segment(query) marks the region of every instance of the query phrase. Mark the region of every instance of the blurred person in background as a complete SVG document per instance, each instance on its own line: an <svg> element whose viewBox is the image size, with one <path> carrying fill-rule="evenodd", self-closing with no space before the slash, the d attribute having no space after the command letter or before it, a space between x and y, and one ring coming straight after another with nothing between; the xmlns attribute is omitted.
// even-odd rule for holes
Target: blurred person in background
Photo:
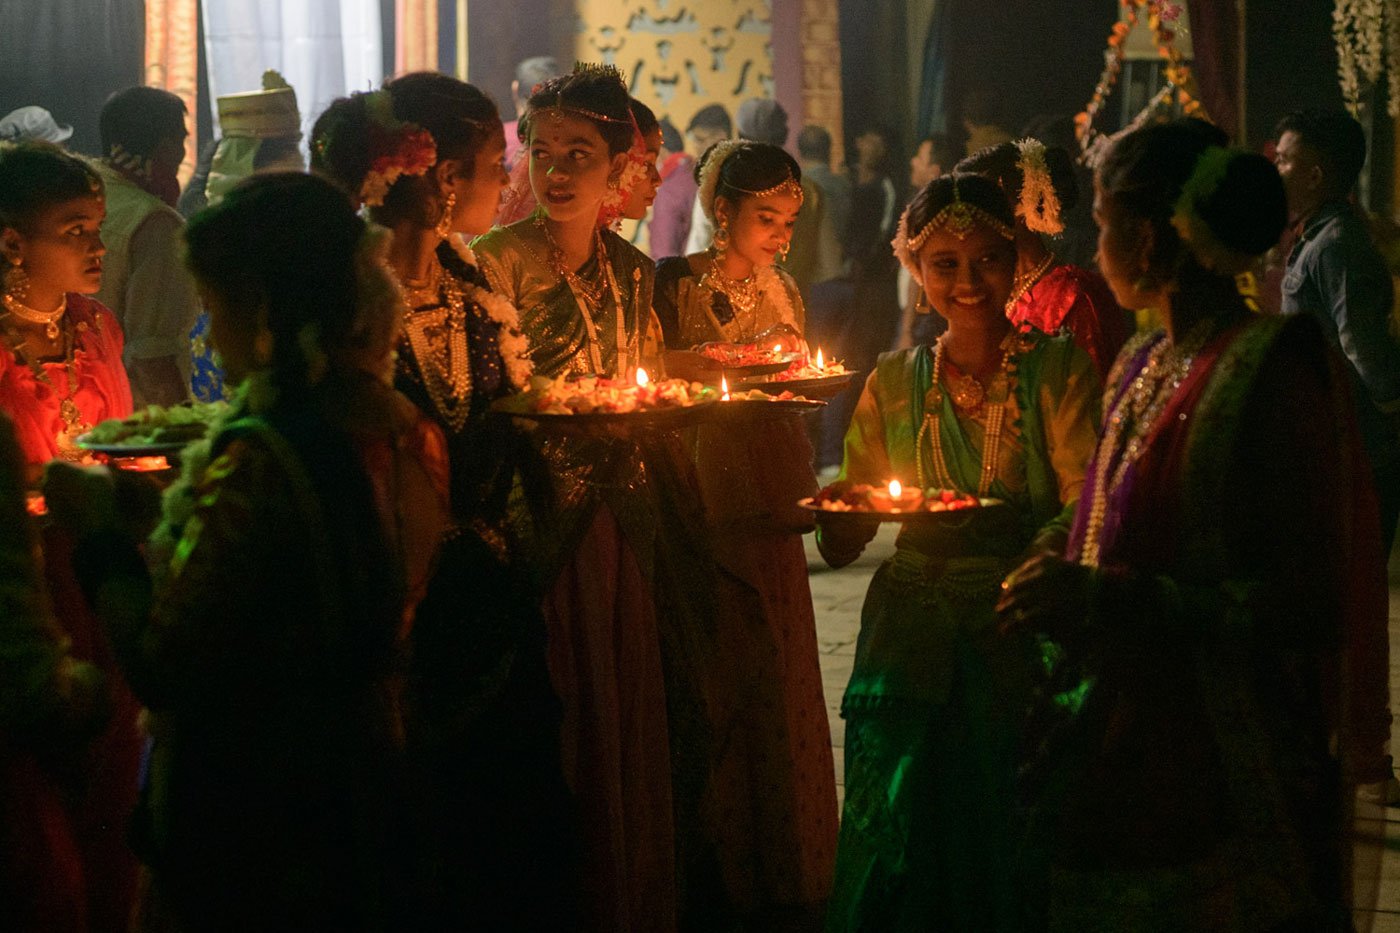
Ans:
<svg viewBox="0 0 1400 933"><path fill-rule="evenodd" d="M185 224L175 207L180 192L176 172L184 156L186 107L180 97L155 87L133 87L114 93L103 107L100 120L103 157L97 167L106 188L107 209L101 232L107 252L102 286L96 297L115 313L125 335L124 358L136 405L171 405L188 399L192 364L189 336L197 317L199 302L192 279L182 261L181 234Z"/></svg>
<svg viewBox="0 0 1400 933"><path fill-rule="evenodd" d="M71 126L58 124L49 111L40 106L26 106L17 109L0 118L0 141L20 141L28 139L60 144L65 142L74 134Z"/></svg>

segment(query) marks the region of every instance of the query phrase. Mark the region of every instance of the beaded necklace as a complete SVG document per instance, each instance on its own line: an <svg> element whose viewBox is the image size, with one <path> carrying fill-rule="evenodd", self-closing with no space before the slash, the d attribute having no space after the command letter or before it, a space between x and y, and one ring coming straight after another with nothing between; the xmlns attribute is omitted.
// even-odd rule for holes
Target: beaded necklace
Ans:
<svg viewBox="0 0 1400 933"><path fill-rule="evenodd" d="M1215 321L1206 320L1195 325L1179 343L1163 337L1152 347L1143 366L1128 388L1111 407L1105 420L1104 434L1098 448L1095 473L1091 479L1090 506L1079 563L1091 567L1099 567L1103 530L1109 497L1119 488L1131 468L1141 457L1153 432L1177 391L1188 376L1198 354L1214 331ZM1114 468L1112 454L1122 452Z"/></svg>
<svg viewBox="0 0 1400 933"><path fill-rule="evenodd" d="M1011 396L1011 386L1014 373L1013 359L1022 342L1013 332L1004 338L1001 345L1002 356L997 372L975 403L985 414L984 438L977 492L978 497L986 496L995 477L1003 435L1007 403ZM932 485L941 489L958 489L949 471L940 443L940 428L943 393L942 385L944 342L941 338L933 349L931 390L926 411L916 438L915 454L917 478L921 489ZM933 464L932 478L927 475L923 453L925 436L930 438Z"/></svg>
<svg viewBox="0 0 1400 933"><path fill-rule="evenodd" d="M1016 276L1013 281L1013 290L1005 305L1008 316L1023 296L1035 285L1051 266L1055 259L1054 253L1047 253L1045 259L1034 268L1023 274Z"/></svg>
<svg viewBox="0 0 1400 933"><path fill-rule="evenodd" d="M424 386L437 411L453 433L460 431L470 414L473 384L469 346L467 337L465 292L455 276L448 274L434 255L429 276L425 284L408 290L411 305L419 305L405 314L405 333L417 363ZM420 304L419 297L428 299Z"/></svg>
<svg viewBox="0 0 1400 933"><path fill-rule="evenodd" d="M623 304L618 284L608 259L600 229L594 228L594 257L604 280L600 283L589 282L567 267L562 252L554 239L543 214L537 214L534 223L540 228L549 247L549 260L544 260L522 239L526 250L534 259L547 267L569 287L576 300L585 324L589 354L594 374L604 374L602 355L594 313L595 309L600 311L606 294L611 294L616 312L616 363L614 375L623 375L629 371L627 356L629 348Z"/></svg>

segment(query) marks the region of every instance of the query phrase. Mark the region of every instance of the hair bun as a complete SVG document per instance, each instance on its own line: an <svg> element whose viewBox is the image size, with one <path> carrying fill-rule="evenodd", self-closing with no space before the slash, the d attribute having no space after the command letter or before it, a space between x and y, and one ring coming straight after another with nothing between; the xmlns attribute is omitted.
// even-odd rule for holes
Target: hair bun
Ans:
<svg viewBox="0 0 1400 933"><path fill-rule="evenodd" d="M1287 221L1286 199L1281 178L1273 164L1263 156L1252 152L1232 151L1220 183L1211 194L1197 202L1197 210L1216 238L1229 249L1253 257L1261 256L1277 243Z"/></svg>

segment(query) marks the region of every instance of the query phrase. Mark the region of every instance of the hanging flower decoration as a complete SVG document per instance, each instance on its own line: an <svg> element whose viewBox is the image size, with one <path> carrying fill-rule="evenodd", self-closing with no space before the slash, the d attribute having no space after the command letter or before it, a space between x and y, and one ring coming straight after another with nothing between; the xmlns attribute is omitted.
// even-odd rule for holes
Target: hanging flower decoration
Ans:
<svg viewBox="0 0 1400 933"><path fill-rule="evenodd" d="M620 226L623 212L631 194L647 181L653 162L651 154L647 151L644 139L637 135L627 155L627 161L619 176L615 185L611 185L601 205L598 220L599 225L615 230Z"/></svg>
<svg viewBox="0 0 1400 933"><path fill-rule="evenodd" d="M1400 0L1336 0L1333 11L1333 36L1337 47L1339 83L1347 109L1355 116L1359 115L1360 100L1364 90L1377 83L1384 71L1387 78L1389 94L1387 112L1393 118L1400 118Z"/></svg>
<svg viewBox="0 0 1400 933"><path fill-rule="evenodd" d="M1176 101L1185 115L1209 120L1208 116L1200 100L1194 77L1175 41L1183 10L1182 5L1166 0L1121 0L1126 17L1112 27L1105 53L1105 67L1085 109L1075 116L1076 134L1082 149L1088 151L1097 134L1094 123L1117 83L1121 74L1128 36L1146 12L1148 26L1153 32L1159 54L1165 62L1165 72L1168 83L1175 89Z"/></svg>
<svg viewBox="0 0 1400 933"><path fill-rule="evenodd" d="M389 92L381 90L368 93L366 100L366 112L368 116L368 146L370 154L370 166L360 187L359 196L363 205L372 207L381 205L390 188L403 175L415 176L424 174L437 160L435 142L431 134L419 125L399 120L394 116Z"/></svg>

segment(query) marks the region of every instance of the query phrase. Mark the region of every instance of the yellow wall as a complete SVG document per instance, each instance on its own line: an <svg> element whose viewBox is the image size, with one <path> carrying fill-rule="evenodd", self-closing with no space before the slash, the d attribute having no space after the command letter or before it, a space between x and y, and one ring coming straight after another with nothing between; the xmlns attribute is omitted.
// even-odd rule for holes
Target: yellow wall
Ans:
<svg viewBox="0 0 1400 933"><path fill-rule="evenodd" d="M576 46L577 59L617 65L626 74L634 96L650 106L659 118L668 117L682 133L694 113L708 103L723 103L732 118L740 102L751 97L773 97L770 39L769 4L761 0L577 0L579 30Z"/></svg>

